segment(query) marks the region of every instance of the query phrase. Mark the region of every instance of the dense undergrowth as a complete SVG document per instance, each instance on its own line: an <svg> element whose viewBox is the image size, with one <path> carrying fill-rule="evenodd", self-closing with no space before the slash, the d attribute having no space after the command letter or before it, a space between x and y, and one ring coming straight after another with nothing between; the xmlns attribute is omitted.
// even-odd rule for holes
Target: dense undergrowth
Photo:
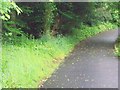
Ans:
<svg viewBox="0 0 120 90"><path fill-rule="evenodd" d="M71 51L73 50L75 45L81 41L89 37L106 30L109 30L116 27L116 26L110 23L104 23L102 24L97 26L91 27L80 25L80 28L74 28L72 31L72 35L66 36L59 35L56 37L51 37L47 38L46 36L42 36L42 38L40 39L27 39L25 36L17 38L13 41L9 42L3 41L2 50L2 61L3 83L3 87L11 87L13 88L18 87L16 88L25 87L29 87L35 88L33 87L38 87L41 81L49 77L51 77L50 76L63 60L66 56L68 56Z"/></svg>

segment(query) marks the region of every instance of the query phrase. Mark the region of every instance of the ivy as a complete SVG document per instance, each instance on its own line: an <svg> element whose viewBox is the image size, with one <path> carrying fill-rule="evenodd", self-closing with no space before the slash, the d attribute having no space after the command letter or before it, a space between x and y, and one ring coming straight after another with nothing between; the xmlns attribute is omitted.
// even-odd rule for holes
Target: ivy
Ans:
<svg viewBox="0 0 120 90"><path fill-rule="evenodd" d="M45 7L44 18L44 28L45 34L49 36L50 35L51 25L53 24L55 16L54 12L58 9L57 8L54 2L48 2L50 3L45 3Z"/></svg>

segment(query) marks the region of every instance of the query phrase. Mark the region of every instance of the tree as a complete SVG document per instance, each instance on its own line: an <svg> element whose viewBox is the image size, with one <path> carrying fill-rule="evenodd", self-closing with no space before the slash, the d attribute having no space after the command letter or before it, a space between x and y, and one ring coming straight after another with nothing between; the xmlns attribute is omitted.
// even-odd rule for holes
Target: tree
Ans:
<svg viewBox="0 0 120 90"><path fill-rule="evenodd" d="M5 20L9 20L10 18L10 12L12 12L12 10L18 11L17 12L18 16L22 11L16 4L16 3L10 0L5 0L7 1L1 0L0 1L0 15L1 13L0 19Z"/></svg>
<svg viewBox="0 0 120 90"><path fill-rule="evenodd" d="M15 36L22 31L19 30L21 29L17 29L16 26L15 22L16 18L16 11L18 16L22 11L16 4L14 1L9 0L3 1L5 0L0 0L0 15L1 13L0 19L4 21L2 22L3 24L3 28L4 28L3 32L3 36L7 37L8 38L10 36Z"/></svg>
<svg viewBox="0 0 120 90"><path fill-rule="evenodd" d="M54 20L54 13L53 12L57 9L55 3L53 2L46 2L44 5L45 10L44 15L44 34L48 36L50 36L51 32L51 27Z"/></svg>

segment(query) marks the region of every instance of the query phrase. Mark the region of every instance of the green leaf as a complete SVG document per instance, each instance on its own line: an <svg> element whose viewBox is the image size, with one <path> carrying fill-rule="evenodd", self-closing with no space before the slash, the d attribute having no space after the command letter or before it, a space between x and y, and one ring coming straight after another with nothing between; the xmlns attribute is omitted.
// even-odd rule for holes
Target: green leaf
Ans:
<svg viewBox="0 0 120 90"><path fill-rule="evenodd" d="M5 16L1 16L0 18L3 20L8 20Z"/></svg>
<svg viewBox="0 0 120 90"><path fill-rule="evenodd" d="M9 14L5 14L5 16L9 19L10 19L10 15Z"/></svg>

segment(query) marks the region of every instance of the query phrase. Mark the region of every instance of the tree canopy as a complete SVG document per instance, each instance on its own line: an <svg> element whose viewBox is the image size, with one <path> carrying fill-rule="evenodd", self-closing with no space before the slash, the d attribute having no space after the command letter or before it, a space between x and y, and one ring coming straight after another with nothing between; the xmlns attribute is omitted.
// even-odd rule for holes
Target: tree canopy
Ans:
<svg viewBox="0 0 120 90"><path fill-rule="evenodd" d="M99 23L106 22L110 22L118 24L119 20L118 9L118 3L116 2L82 2L78 3L74 2L34 2L20 2L16 3L8 0L8 2L6 2L0 1L0 2L2 6L0 10L1 16L0 18L3 20L3 27L4 33L10 33L14 36L19 35L17 34L31 35L36 38L42 37L41 36L42 34L53 35L53 36L57 34L69 34L73 26L76 27L78 23L79 24L82 23L91 26ZM16 11L17 15L13 12ZM13 16L15 16L13 21ZM21 14L21 15L18 14L22 13ZM9 17L12 16L11 18Z"/></svg>

